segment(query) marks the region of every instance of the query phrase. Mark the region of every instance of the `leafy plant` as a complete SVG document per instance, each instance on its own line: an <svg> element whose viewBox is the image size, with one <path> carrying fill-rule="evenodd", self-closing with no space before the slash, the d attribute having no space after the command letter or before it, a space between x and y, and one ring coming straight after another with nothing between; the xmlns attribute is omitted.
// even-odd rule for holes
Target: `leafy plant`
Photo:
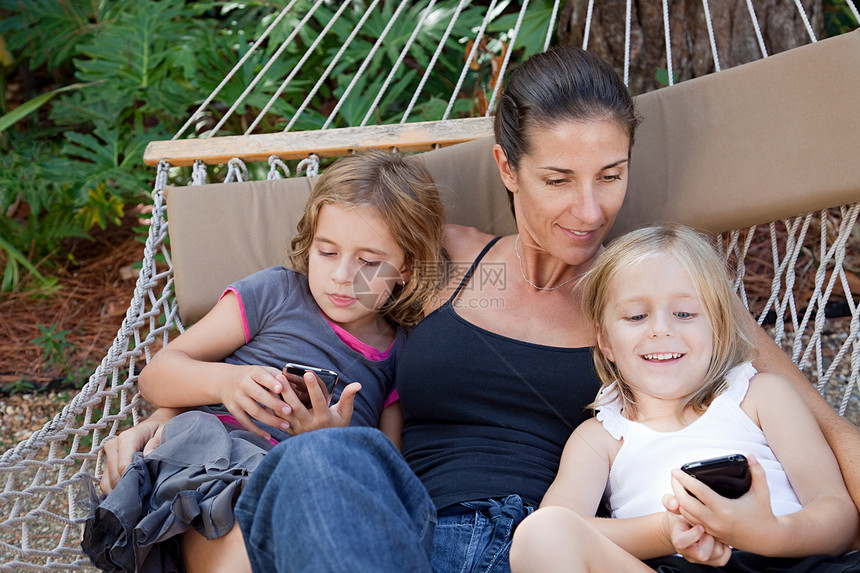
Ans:
<svg viewBox="0 0 860 573"><path fill-rule="evenodd" d="M655 73L655 78L661 85L666 86L670 86L669 77L669 73L667 68L658 67ZM680 77L677 71L673 71L673 84L678 82Z"/></svg>
<svg viewBox="0 0 860 573"><path fill-rule="evenodd" d="M42 334L34 339L30 342L43 348L43 358L47 364L57 366L65 367L68 362L66 354L73 346L65 337L72 331L68 330L63 330L57 331L58 326L56 323L49 326L38 324L37 326Z"/></svg>
<svg viewBox="0 0 860 573"><path fill-rule="evenodd" d="M94 228L118 224L128 206L148 202L154 171L141 161L148 142L168 139L223 80L288 0L238 2L166 0L0 0L0 33L15 61L5 75L20 93L13 102L0 98L12 110L0 117L0 208L7 217L0 217L0 290L14 290L26 276L42 287L49 286L54 268L63 264L66 239L85 237ZM307 106L290 129L299 130L360 125L367 116L372 124L401 121L459 1L453 0L402 2L382 0L379 8L368 13L369 0L322 3L304 27L271 66L268 62L298 21L316 2L300 0L256 53L251 55L185 137L205 137L223 120L219 135L244 134L271 99L271 108L254 131L282 131L298 109ZM477 2L464 6L407 120L420 121L441 119L448 106L447 96L456 84L463 64L464 40L482 24L487 3ZM476 65L467 74L451 111L453 117L484 112L497 65L515 20L505 17L492 24ZM552 1L536 0L538 11L524 22L516 48L527 54L542 48L547 22L541 20ZM427 22L414 39L384 94L373 104L423 14ZM318 86L316 79L328 60L355 33L340 62ZM400 4L404 7L377 51L371 55L375 42ZM225 119L229 108L253 80L256 89ZM359 64L367 64L348 98L343 98ZM191 173L187 168L171 170L171 177L180 182ZM276 99L282 79L295 70L295 78ZM210 181L224 176L224 167L211 167ZM323 36L323 31L341 6L342 15ZM317 48L297 69L308 47L316 42ZM266 165L251 167L265 176ZM502 0L494 16L510 3Z"/></svg>
<svg viewBox="0 0 860 573"><path fill-rule="evenodd" d="M22 379L19 379L14 382L4 385L1 391L10 396L21 393L26 393L33 392L36 388L33 382Z"/></svg>
<svg viewBox="0 0 860 573"><path fill-rule="evenodd" d="M860 24L848 4L851 0L824 0L823 5L824 24L826 35L830 37L845 33L855 29Z"/></svg>
<svg viewBox="0 0 860 573"><path fill-rule="evenodd" d="M28 115L35 112L55 96L61 93L86 87L92 84L73 84L71 85L62 87L40 95L19 106L12 111L3 115L0 119L0 133L24 118Z"/></svg>
<svg viewBox="0 0 860 573"><path fill-rule="evenodd" d="M181 55L182 40L197 38L202 42L206 35L195 19L205 5L188 7L179 0L160 2L135 2L128 0L100 4L85 0L62 2L35 0L0 0L0 6L12 12L0 24L0 28L17 57L19 77L25 78L36 68L47 68L58 78L73 72L78 82L56 87L34 97L0 118L4 138L1 143L0 208L10 216L0 220L0 264L3 268L2 290L15 289L25 269L44 286L48 269L24 264L23 253L34 256L48 267L62 261L62 241L71 237L86 237L90 228L119 224L126 205L146 201L151 184L152 172L141 160L148 141L169 137L165 127L184 115L196 97L173 61ZM34 43L31 38L46 30L54 31ZM40 26L32 25L34 16L39 18ZM18 205L26 206L18 216Z"/></svg>

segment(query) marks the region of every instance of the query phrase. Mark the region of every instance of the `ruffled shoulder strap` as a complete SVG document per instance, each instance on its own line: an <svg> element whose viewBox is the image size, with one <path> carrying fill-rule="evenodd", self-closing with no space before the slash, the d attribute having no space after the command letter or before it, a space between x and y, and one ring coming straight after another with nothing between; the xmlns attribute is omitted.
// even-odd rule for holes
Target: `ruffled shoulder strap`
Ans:
<svg viewBox="0 0 860 573"><path fill-rule="evenodd" d="M606 430L617 440L622 439L628 427L629 421L622 415L622 403L616 387L617 382L614 382L599 392L596 402L596 417L603 425Z"/></svg>
<svg viewBox="0 0 860 573"><path fill-rule="evenodd" d="M745 362L733 368L726 376L726 390L720 395L725 397L724 399L728 400L736 404L740 404L743 400L748 390L750 379L757 374L757 371L751 362Z"/></svg>

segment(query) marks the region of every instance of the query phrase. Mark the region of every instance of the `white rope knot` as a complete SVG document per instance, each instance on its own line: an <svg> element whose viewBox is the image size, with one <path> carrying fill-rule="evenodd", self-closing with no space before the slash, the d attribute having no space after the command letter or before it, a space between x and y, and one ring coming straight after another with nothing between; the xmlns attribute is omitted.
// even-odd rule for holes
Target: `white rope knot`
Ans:
<svg viewBox="0 0 860 573"><path fill-rule="evenodd" d="M310 177L317 176L319 171L319 156L315 154L311 154L307 159L300 161L296 168L297 174L298 176L304 168L306 176Z"/></svg>
<svg viewBox="0 0 860 573"><path fill-rule="evenodd" d="M198 186L203 185L207 183L208 174L207 170L206 165L202 160L196 160L192 166L192 185Z"/></svg>
<svg viewBox="0 0 860 573"><path fill-rule="evenodd" d="M290 170L287 164L275 155L271 155L268 159L269 169L267 176L267 180L277 180L282 178L281 173L282 171L287 179L290 177Z"/></svg>
<svg viewBox="0 0 860 573"><path fill-rule="evenodd" d="M246 164L240 159L235 157L228 160L228 171L224 182L241 182L249 180L249 176Z"/></svg>
<svg viewBox="0 0 860 573"><path fill-rule="evenodd" d="M161 192L166 185L168 180L168 176L170 165L167 161L162 160L158 162L157 170L153 192Z"/></svg>

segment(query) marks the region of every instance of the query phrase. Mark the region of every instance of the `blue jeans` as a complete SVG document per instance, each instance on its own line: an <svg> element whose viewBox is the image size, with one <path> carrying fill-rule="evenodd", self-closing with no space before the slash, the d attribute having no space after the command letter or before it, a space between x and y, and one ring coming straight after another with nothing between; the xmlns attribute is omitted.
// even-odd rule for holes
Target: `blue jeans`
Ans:
<svg viewBox="0 0 860 573"><path fill-rule="evenodd" d="M253 473L237 503L235 512L242 531L253 569L257 573L300 571L316 572L359 571L386 572L509 571L508 552L513 529L532 509L523 507L518 496L510 496L504 500L471 502L444 511L438 527L435 507L426 490L397 450L382 433L375 429L350 427L315 431L292 438L275 447Z"/></svg>
<svg viewBox="0 0 860 573"><path fill-rule="evenodd" d="M520 497L514 494L501 500L469 501L441 510L436 527L432 560L433 570L437 572L486 573L510 573L509 554L513 532L516 527L534 508L524 505Z"/></svg>

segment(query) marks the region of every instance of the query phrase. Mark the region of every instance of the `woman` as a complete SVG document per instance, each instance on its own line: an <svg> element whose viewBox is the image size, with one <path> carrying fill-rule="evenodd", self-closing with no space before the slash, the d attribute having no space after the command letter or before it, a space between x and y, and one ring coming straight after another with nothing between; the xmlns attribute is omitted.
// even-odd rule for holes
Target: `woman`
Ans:
<svg viewBox="0 0 860 573"><path fill-rule="evenodd" d="M473 271L455 276L426 304L426 318L413 329L398 363L397 380L404 412L403 457L375 430L325 429L291 439L268 455L239 500L236 511L255 570L507 571L511 532L535 508L554 477L565 440L586 414L585 407L599 385L591 370L589 348L594 342L583 323L575 279L588 270L620 208L626 191L630 152L637 120L629 93L615 72L597 57L574 48L559 48L532 57L510 76L496 114L494 155L513 202L519 234L497 240L474 229L450 227L445 242L453 261L473 263ZM756 368L792 379L810 405L841 462L855 500L860 499L860 473L850 461L860 459L860 434L835 414L763 331L756 331L761 354ZM144 443L158 423L153 422L117 446L129 450ZM503 280L482 281L481 269L503 269Z"/></svg>

